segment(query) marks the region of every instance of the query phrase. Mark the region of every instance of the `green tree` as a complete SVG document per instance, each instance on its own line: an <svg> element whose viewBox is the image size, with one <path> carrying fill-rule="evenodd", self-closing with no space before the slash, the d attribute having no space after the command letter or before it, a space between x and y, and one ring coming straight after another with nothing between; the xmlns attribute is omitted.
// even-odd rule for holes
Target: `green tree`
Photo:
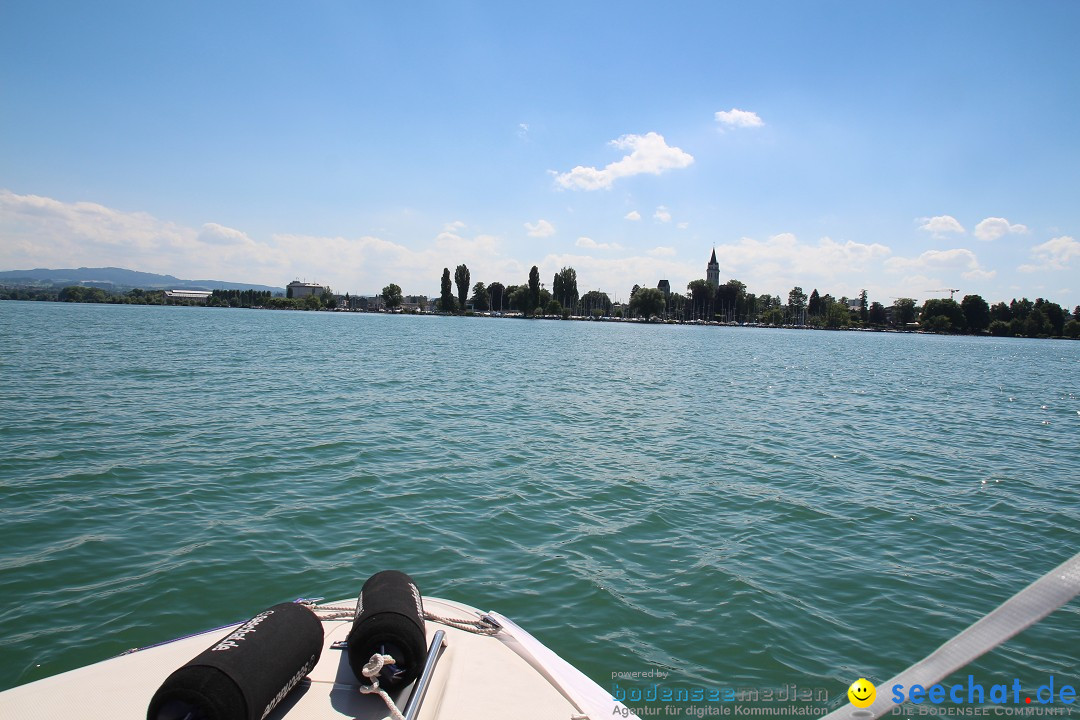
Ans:
<svg viewBox="0 0 1080 720"><path fill-rule="evenodd" d="M553 296L545 305L545 315L561 316L562 314L563 308L560 302Z"/></svg>
<svg viewBox="0 0 1080 720"><path fill-rule="evenodd" d="M795 285L789 293L787 304L790 318L792 323L802 323L803 312L806 308L807 296L801 287Z"/></svg>
<svg viewBox="0 0 1080 720"><path fill-rule="evenodd" d="M86 292L87 288L80 286L67 286L62 289L58 296L59 300L63 302L76 302L78 303L85 302Z"/></svg>
<svg viewBox="0 0 1080 720"><path fill-rule="evenodd" d="M916 301L912 298L896 298L893 305L894 309L894 322L901 327L903 327L910 323L914 322L917 316L916 309Z"/></svg>
<svg viewBox="0 0 1080 720"><path fill-rule="evenodd" d="M1063 336L1074 339L1080 338L1080 322L1076 319L1070 319L1063 325Z"/></svg>
<svg viewBox="0 0 1080 720"><path fill-rule="evenodd" d="M529 290L527 285L517 285L508 290L508 306L512 309L526 315L532 314L532 307L530 307Z"/></svg>
<svg viewBox="0 0 1080 720"><path fill-rule="evenodd" d="M95 287L77 286L69 286L62 289L58 296L59 300L66 302L89 303L104 303L109 301L109 297L103 289Z"/></svg>
<svg viewBox="0 0 1080 720"><path fill-rule="evenodd" d="M494 311L499 311L504 310L506 289L502 283L494 282L488 285L490 308Z"/></svg>
<svg viewBox="0 0 1080 720"><path fill-rule="evenodd" d="M536 264L530 270L528 284L528 306L525 312L529 314L540 305L541 301L539 273Z"/></svg>
<svg viewBox="0 0 1080 720"><path fill-rule="evenodd" d="M755 321L758 315L760 301L758 296L752 293L747 293L745 297L745 314L743 320L746 322L751 322Z"/></svg>
<svg viewBox="0 0 1080 720"><path fill-rule="evenodd" d="M931 299L924 303L920 319L920 325L925 329L929 329L934 332L965 332L967 325L965 315L959 304L951 299ZM944 317L948 321L945 325L940 321L932 321L936 317Z"/></svg>
<svg viewBox="0 0 1080 720"><path fill-rule="evenodd" d="M992 319L990 309L987 303L980 295L974 294L970 294L963 297L961 304L961 308L964 315L968 330L973 333L978 334L988 329Z"/></svg>
<svg viewBox="0 0 1080 720"><path fill-rule="evenodd" d="M629 304L629 309L632 316L639 316L647 319L653 316L659 316L663 314L666 304L665 298L663 292L656 288L640 288L631 298Z"/></svg>
<svg viewBox="0 0 1080 720"><path fill-rule="evenodd" d="M596 290L588 292L580 298L580 304L581 311L583 315L595 317L607 317L611 315L612 307L612 303L607 293Z"/></svg>
<svg viewBox="0 0 1080 720"><path fill-rule="evenodd" d="M860 293L859 310L859 321L864 325L868 322L869 316L868 294L866 290L862 289Z"/></svg>
<svg viewBox="0 0 1080 720"><path fill-rule="evenodd" d="M734 321L744 317L746 313L746 285L737 279L732 279L717 287L715 293L715 302L714 306L726 321Z"/></svg>
<svg viewBox="0 0 1080 720"><path fill-rule="evenodd" d="M455 301L452 290L452 286L449 269L444 268L441 280L441 291L439 303L439 311L445 313L453 313L455 310Z"/></svg>
<svg viewBox="0 0 1080 720"><path fill-rule="evenodd" d="M681 320L684 316L684 312L686 299L683 294L676 292L671 292L667 298L667 312L669 316Z"/></svg>
<svg viewBox="0 0 1080 720"><path fill-rule="evenodd" d="M770 307L761 314L761 322L768 325L781 325L784 321L784 315L783 310L779 307Z"/></svg>
<svg viewBox="0 0 1080 720"><path fill-rule="evenodd" d="M477 282L473 287L472 294L470 301L475 309L479 311L487 311L491 309L489 303L489 293L487 288L483 282Z"/></svg>
<svg viewBox="0 0 1080 720"><path fill-rule="evenodd" d="M464 313L466 306L466 301L470 287L470 272L465 264L461 264L456 267L454 280L457 290L457 295L460 311Z"/></svg>
<svg viewBox="0 0 1080 720"><path fill-rule="evenodd" d="M402 289L397 284L391 283L383 288L381 294L388 309L392 309L400 307L403 301Z"/></svg>
<svg viewBox="0 0 1080 720"><path fill-rule="evenodd" d="M322 292L319 298L321 306L330 309L336 308L337 304L337 299L328 286Z"/></svg>
<svg viewBox="0 0 1080 720"><path fill-rule="evenodd" d="M1048 337L1053 334L1053 329L1051 323L1044 312L1040 310L1035 310L1027 314L1027 318L1023 321L1023 334L1028 337L1035 338L1044 336Z"/></svg>
<svg viewBox="0 0 1080 720"><path fill-rule="evenodd" d="M817 289L815 288L809 296L807 311L810 317L816 317L822 315L822 303Z"/></svg>
<svg viewBox="0 0 1080 720"><path fill-rule="evenodd" d="M1062 336L1064 323L1068 316L1066 311L1058 304L1038 298L1033 309L1042 313L1047 319L1051 328L1050 334L1054 336Z"/></svg>
<svg viewBox="0 0 1080 720"><path fill-rule="evenodd" d="M506 309L515 310L521 309L515 304L515 297L519 289L525 287L527 292L527 286L521 285L512 285L506 287L504 291L505 305Z"/></svg>
<svg viewBox="0 0 1080 720"><path fill-rule="evenodd" d="M1006 324L1012 320L1012 312L1009 306L1003 302L999 302L990 307L990 315L992 321L1001 321Z"/></svg>
<svg viewBox="0 0 1080 720"><path fill-rule="evenodd" d="M880 302L875 301L871 303L868 313L868 321L870 325L879 326L884 326L887 322L887 316L885 308Z"/></svg>
<svg viewBox="0 0 1080 720"><path fill-rule="evenodd" d="M830 298L824 314L826 327L834 329L849 326L851 321L851 314L845 301L834 301Z"/></svg>
<svg viewBox="0 0 1080 720"><path fill-rule="evenodd" d="M1025 320L1032 309L1034 305L1031 301L1026 298L1022 298L1019 302L1014 298L1011 302L1009 307L1012 315L1012 319Z"/></svg>
<svg viewBox="0 0 1080 720"><path fill-rule="evenodd" d="M936 333L948 333L953 331L954 327L948 315L939 314L930 316L920 321L921 327L925 330Z"/></svg>
<svg viewBox="0 0 1080 720"><path fill-rule="evenodd" d="M701 279L688 282L687 289L690 300L690 319L700 319L711 318L712 300L715 298L711 287L707 280Z"/></svg>
<svg viewBox="0 0 1080 720"><path fill-rule="evenodd" d="M1011 334L1010 323L1005 321L995 319L991 321L989 328L989 332L992 336L999 337L1007 336Z"/></svg>
<svg viewBox="0 0 1080 720"><path fill-rule="evenodd" d="M563 307L571 308L576 306L579 299L576 270L571 267L564 267L554 275L552 286L552 295L554 299L558 300Z"/></svg>

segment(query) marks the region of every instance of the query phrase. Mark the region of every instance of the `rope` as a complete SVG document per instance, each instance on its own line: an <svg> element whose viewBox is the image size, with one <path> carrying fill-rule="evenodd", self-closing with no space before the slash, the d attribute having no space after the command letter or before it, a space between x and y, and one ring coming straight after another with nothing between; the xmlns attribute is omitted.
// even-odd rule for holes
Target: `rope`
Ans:
<svg viewBox="0 0 1080 720"><path fill-rule="evenodd" d="M377 694L382 698L394 720L405 720L404 716L398 708L391 697L383 690L379 686L378 676L385 664L394 664L395 660L392 656L375 653L363 667L362 675L371 680L371 685L361 685L358 690L363 694Z"/></svg>
<svg viewBox="0 0 1080 720"><path fill-rule="evenodd" d="M355 616L355 607L326 607L314 606L310 608L318 615L321 620L329 620L349 618Z"/></svg>
<svg viewBox="0 0 1080 720"><path fill-rule="evenodd" d="M427 611L424 611L424 619L459 629L471 633L490 636L498 633L500 628L489 623L483 620L477 620L455 619L443 617Z"/></svg>
<svg viewBox="0 0 1080 720"><path fill-rule="evenodd" d="M424 619L475 634L492 636L498 633L500 628L484 620L473 620L444 617L425 610ZM317 599L310 599L302 598L295 601L310 608L318 615L321 620L329 620L349 618L355 616L355 607L327 606L317 606Z"/></svg>

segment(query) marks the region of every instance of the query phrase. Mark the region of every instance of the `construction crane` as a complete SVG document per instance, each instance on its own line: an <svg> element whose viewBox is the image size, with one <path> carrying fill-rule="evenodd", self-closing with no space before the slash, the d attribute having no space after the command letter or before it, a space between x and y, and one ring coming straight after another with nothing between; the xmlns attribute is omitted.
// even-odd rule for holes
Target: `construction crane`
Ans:
<svg viewBox="0 0 1080 720"><path fill-rule="evenodd" d="M954 299L955 292L959 292L959 289L945 288L947 289L943 289L929 290L924 292L950 292L950 300Z"/></svg>

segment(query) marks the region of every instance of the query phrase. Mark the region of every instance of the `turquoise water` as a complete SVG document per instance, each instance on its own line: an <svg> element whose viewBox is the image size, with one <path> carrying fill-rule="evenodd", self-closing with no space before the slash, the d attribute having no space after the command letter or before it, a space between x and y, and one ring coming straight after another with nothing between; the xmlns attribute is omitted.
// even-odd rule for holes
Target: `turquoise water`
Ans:
<svg viewBox="0 0 1080 720"><path fill-rule="evenodd" d="M498 610L516 620L607 688L613 673L664 669L672 686L825 688L838 699L859 675L880 681L924 655L1041 574L1080 550L1080 342L454 318L4 302L0 306L0 688L10 687L175 636L243 618L296 596L354 597L368 574L391 566L411 573L423 592ZM1039 686L1048 674L1080 681L1080 603L1075 602L974 665L976 676Z"/></svg>

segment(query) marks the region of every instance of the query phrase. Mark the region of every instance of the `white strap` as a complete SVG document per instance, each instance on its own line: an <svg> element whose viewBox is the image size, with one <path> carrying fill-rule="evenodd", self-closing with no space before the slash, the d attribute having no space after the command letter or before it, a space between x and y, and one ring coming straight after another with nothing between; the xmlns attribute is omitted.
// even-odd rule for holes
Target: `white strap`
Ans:
<svg viewBox="0 0 1080 720"><path fill-rule="evenodd" d="M922 660L877 687L876 700L870 707L860 710L849 703L825 716L821 720L863 720L882 717L894 707L891 688L899 683L906 689L916 684L928 687L998 646L1068 602L1080 592L1080 552L1068 560L1035 581Z"/></svg>

